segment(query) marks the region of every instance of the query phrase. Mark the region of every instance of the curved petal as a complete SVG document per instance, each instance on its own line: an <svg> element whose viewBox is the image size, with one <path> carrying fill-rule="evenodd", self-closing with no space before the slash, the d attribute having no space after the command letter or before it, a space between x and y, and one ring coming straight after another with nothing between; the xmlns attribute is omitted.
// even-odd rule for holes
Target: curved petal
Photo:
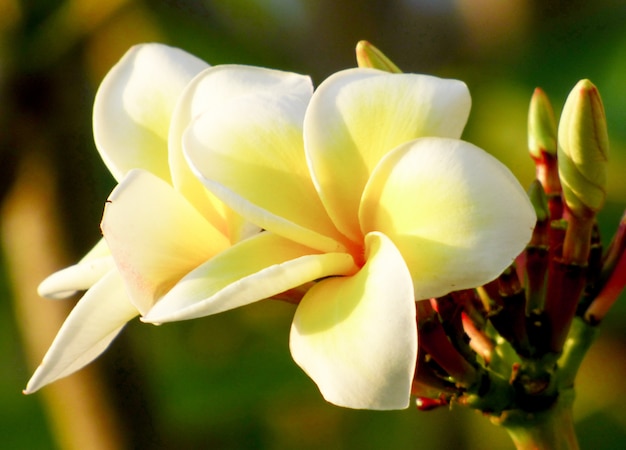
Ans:
<svg viewBox="0 0 626 450"><path fill-rule="evenodd" d="M440 138L423 138L401 146L385 157L374 172L365 190L359 214L363 233L377 229L390 237L401 252L412 274L417 299L441 296L451 291L475 287L493 280L505 269L524 248L531 236L536 216L525 192L510 171L492 156L475 146L460 140Z"/></svg>
<svg viewBox="0 0 626 450"><path fill-rule="evenodd" d="M220 111L224 105L235 98L247 95L261 93L282 95L287 92L300 98L307 103L313 91L312 83L309 77L292 73L256 67L236 65L221 65L208 68L198 75L189 83L180 97L173 115L169 136L169 159L174 186L188 198L195 206L197 197L199 205L205 202L206 189L195 177L189 168L183 153L182 138L185 130L196 116L208 111Z"/></svg>
<svg viewBox="0 0 626 450"><path fill-rule="evenodd" d="M38 295L53 299L60 299L69 297L79 291L89 289L111 269L116 267L112 256L105 256L99 258L91 259L66 268L52 274L42 281L38 287Z"/></svg>
<svg viewBox="0 0 626 450"><path fill-rule="evenodd" d="M311 281L330 276L351 274L358 270L349 254L343 253L319 254L315 251L268 232L264 232L239 243L216 256L187 275L175 286L143 317L142 321L158 323L202 317L238 307L260 300L268 298Z"/></svg>
<svg viewBox="0 0 626 450"><path fill-rule="evenodd" d="M334 74L321 84L314 94L307 110L304 126L305 148L313 177L323 202L334 222L340 231L356 241L361 240L359 227L356 218L362 190L375 166L384 155L400 144L424 136L460 137L470 111L471 99L466 85L459 81L414 74L391 74L370 69L351 69Z"/></svg>
<svg viewBox="0 0 626 450"><path fill-rule="evenodd" d="M269 95L251 95L240 97L229 102L220 109L203 114L194 122L185 135L184 146L191 165L208 188L232 208L254 224L305 245L324 251L342 250L338 240L344 239L336 230L325 211L310 178L303 149L301 128L306 104L302 97L285 94L273 93Z"/></svg>
<svg viewBox="0 0 626 450"><path fill-rule="evenodd" d="M416 312L411 278L402 257L391 241L381 233L371 233L365 237L367 262L355 276L325 279L309 290L300 303L296 312L290 334L290 347L293 358L316 383L327 401L344 407L387 410L406 408L409 403L410 390L416 364L417 342Z"/></svg>
<svg viewBox="0 0 626 450"><path fill-rule="evenodd" d="M52 299L61 299L69 297L82 290L85 290L89 288L115 265L105 241L102 237L95 246L76 264L68 267L52 274L42 281L38 288L38 295Z"/></svg>
<svg viewBox="0 0 626 450"><path fill-rule="evenodd" d="M180 97L173 115L169 135L169 162L174 186L215 226L226 234L233 236L231 242L236 242L242 227L246 226L242 218L230 210L219 200L215 198L193 174L184 156L182 141L184 132L195 117L204 112L211 111L221 111L224 105L234 98L257 93L276 93L281 96L286 91L308 102L312 92L312 83L309 77L287 72L256 67L233 65L221 65L206 69L189 83Z"/></svg>
<svg viewBox="0 0 626 450"><path fill-rule="evenodd" d="M116 180L120 181L127 171L134 168L143 168L166 180L170 179L167 152L167 142L170 119L179 95L190 80L208 65L196 57L181 50L160 44L152 43L133 46L109 72L101 83L95 98L93 116L94 139L100 155Z"/></svg>
<svg viewBox="0 0 626 450"><path fill-rule="evenodd" d="M165 182L148 172L136 169L131 171L113 191L106 204L102 224L103 234L128 289L131 300L143 315L156 301L185 275L206 260L229 246L228 240L207 222L184 198Z"/></svg>
<svg viewBox="0 0 626 450"><path fill-rule="evenodd" d="M77 371L92 361L102 353L119 333L126 323L138 315L138 311L130 302L126 294L123 282L117 271L111 270L87 291L74 308L66 319L41 363L29 381L24 393L29 394L54 381Z"/></svg>

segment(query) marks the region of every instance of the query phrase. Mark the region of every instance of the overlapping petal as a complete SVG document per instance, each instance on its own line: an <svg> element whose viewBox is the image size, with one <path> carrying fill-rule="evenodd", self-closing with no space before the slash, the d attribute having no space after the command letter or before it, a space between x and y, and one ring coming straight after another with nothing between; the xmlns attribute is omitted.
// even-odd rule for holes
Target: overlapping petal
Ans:
<svg viewBox="0 0 626 450"><path fill-rule="evenodd" d="M98 281L80 300L68 316L40 365L31 378L24 392L28 394L36 391L45 385L70 374L80 369L92 361L102 353L119 333L126 323L138 315L138 311L130 302L126 293L123 282L118 272L113 269Z"/></svg>
<svg viewBox="0 0 626 450"><path fill-rule="evenodd" d="M229 241L197 212L184 198L169 185L157 177L146 171L136 169L129 172L111 194L105 208L102 224L103 233L118 268L127 285L131 300L138 310L143 314L178 281L190 271L229 246Z"/></svg>
<svg viewBox="0 0 626 450"><path fill-rule="evenodd" d="M261 93L280 96L287 92L307 102L311 96L313 88L311 78L293 73L256 67L235 65L220 65L206 69L189 83L181 95L173 115L169 135L169 162L174 186L210 221L219 229L225 233L236 237L240 234L236 228L242 226L242 221L233 214L221 201L216 199L192 173L184 156L182 142L184 132L195 117L203 113L212 112L214 116L223 114L223 106L234 98ZM236 238L230 240L236 243Z"/></svg>
<svg viewBox="0 0 626 450"><path fill-rule="evenodd" d="M188 274L152 308L142 320L157 323L195 318L217 313L268 298L311 281L331 276L354 274L357 269L350 255L343 253L322 253L300 245L269 232L263 232L239 243L216 256Z"/></svg>
<svg viewBox="0 0 626 450"><path fill-rule="evenodd" d="M120 181L127 171L134 168L143 168L166 180L170 179L167 151L169 122L179 95L194 76L207 67L207 64L194 56L181 50L160 44L143 44L132 47L109 72L101 84L95 98L93 117L94 138L100 155L116 180Z"/></svg>
<svg viewBox="0 0 626 450"><path fill-rule="evenodd" d="M202 115L194 122L185 135L184 146L191 165L208 188L223 201L250 221L267 230L274 231L299 243L319 250L334 252L342 249L341 240L345 240L331 223L312 183L305 158L302 139L302 122L307 104L306 97L277 92L269 95L252 95L239 97L227 103L218 111L211 111Z"/></svg>
<svg viewBox="0 0 626 450"><path fill-rule="evenodd" d="M308 291L299 305L294 318L290 336L290 347L293 358L316 383L327 401L344 407L375 409L399 409L408 407L410 389L417 357L417 334L413 288L410 275L401 255L391 241L381 233L369 233L365 239L367 262L355 276L324 279Z"/></svg>
<svg viewBox="0 0 626 450"><path fill-rule="evenodd" d="M456 139L424 138L400 146L384 158L374 172L364 192L359 214L363 233L382 229L400 250L411 272L415 286L415 294L418 299L440 296L454 290L470 288L486 283L497 277L523 249L530 238L536 219L535 214L526 194L509 170L495 158L471 144Z"/></svg>
<svg viewBox="0 0 626 450"><path fill-rule="evenodd" d="M350 69L331 76L319 86L312 98L306 114L304 129L305 148L312 175L326 209L340 231L356 241L363 239L356 218L362 191L376 165L385 154L402 143L424 136L435 136L459 138L469 115L471 100L467 86L459 81L414 74L392 74L370 69Z"/></svg>

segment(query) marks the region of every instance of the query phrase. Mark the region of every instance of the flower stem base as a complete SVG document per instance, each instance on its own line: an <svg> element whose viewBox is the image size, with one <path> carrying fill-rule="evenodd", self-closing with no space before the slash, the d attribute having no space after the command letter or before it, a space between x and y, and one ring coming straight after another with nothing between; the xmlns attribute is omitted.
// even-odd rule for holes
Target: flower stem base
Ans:
<svg viewBox="0 0 626 450"><path fill-rule="evenodd" d="M579 448L573 425L572 407L574 398L574 392L572 388L561 392L558 399L551 408L537 412L529 412L518 410L507 411L498 417L492 419L492 422L506 429L518 450L578 450Z"/></svg>

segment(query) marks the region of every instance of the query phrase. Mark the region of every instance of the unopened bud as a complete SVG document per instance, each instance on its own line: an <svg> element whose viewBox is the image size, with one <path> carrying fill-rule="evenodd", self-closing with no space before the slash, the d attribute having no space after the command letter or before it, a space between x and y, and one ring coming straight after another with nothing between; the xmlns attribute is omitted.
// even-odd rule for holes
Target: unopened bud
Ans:
<svg viewBox="0 0 626 450"><path fill-rule="evenodd" d="M359 68L372 68L392 73L402 73L402 71L385 55L377 48L368 42L363 40L357 43L356 50L356 57Z"/></svg>
<svg viewBox="0 0 626 450"><path fill-rule="evenodd" d="M587 79L578 82L569 95L565 104L559 125L558 136L558 152L559 172L565 201L570 213L580 219L592 217L603 207L606 195L606 165L608 157L608 138L605 113L601 98L597 88Z"/></svg>
<svg viewBox="0 0 626 450"><path fill-rule="evenodd" d="M535 159L542 158L542 153L547 153L555 156L557 152L557 127L556 120L553 108L545 92L541 88L536 88L531 99L528 117L528 146L531 156Z"/></svg>

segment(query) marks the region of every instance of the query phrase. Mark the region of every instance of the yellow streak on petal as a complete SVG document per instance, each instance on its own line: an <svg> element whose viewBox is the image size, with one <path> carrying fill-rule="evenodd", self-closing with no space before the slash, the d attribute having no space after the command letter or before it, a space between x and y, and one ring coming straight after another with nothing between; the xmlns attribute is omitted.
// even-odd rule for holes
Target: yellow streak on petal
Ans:
<svg viewBox="0 0 626 450"><path fill-rule="evenodd" d="M154 306L142 320L149 322L165 322L195 318L217 313L271 297L309 282L322 278L355 273L357 269L350 255L345 253L331 253L321 254L317 251L288 240L269 232L263 232L237 244L199 267L184 278Z"/></svg>
<svg viewBox="0 0 626 450"><path fill-rule="evenodd" d="M299 304L291 330L290 345L293 358L316 383L327 401L345 407L375 409L402 409L408 406L410 389L416 362L417 350L417 335L413 289L410 275L402 257L392 242L384 234L372 233L365 238L367 263L354 276L332 278L321 281L308 292Z"/></svg>
<svg viewBox="0 0 626 450"><path fill-rule="evenodd" d="M230 235L232 243L237 241L245 225L244 220L231 210L207 190L191 171L183 152L183 134L194 118L209 111L217 111L218 116L224 114L224 106L234 99L244 96L274 92L278 95L282 95L286 92L296 93L308 101L312 92L312 84L309 77L287 72L243 65L221 65L205 69L189 83L180 97L173 115L169 138L169 159L173 184L208 220L224 233Z"/></svg>
<svg viewBox="0 0 626 450"><path fill-rule="evenodd" d="M334 251L344 248L340 243L346 240L332 224L320 200L310 177L303 148L302 135L302 123L306 102L302 98L287 94L281 95L264 95L246 96L235 99L219 111L211 111L199 117L185 135L185 150L192 165L207 187L224 202L251 222L305 245L326 251Z"/></svg>
<svg viewBox="0 0 626 450"><path fill-rule="evenodd" d="M361 225L364 233L376 230L383 232L396 244L411 271L418 299L440 296L454 290L470 288L489 282L500 274L523 249L530 238L536 217L527 195L509 170L497 160L477 147L459 140L439 138L423 138L399 147L382 160L366 187L359 213Z"/></svg>
<svg viewBox="0 0 626 450"><path fill-rule="evenodd" d="M313 177L325 207L339 230L356 242L362 240L357 218L358 207L362 192L370 175L382 157L397 146L412 139L424 136L460 137L469 113L471 101L466 84L456 80L446 80L424 75L406 74L392 74L370 69L352 69L334 74L323 83L314 94L306 114L304 126L305 148Z"/></svg>

